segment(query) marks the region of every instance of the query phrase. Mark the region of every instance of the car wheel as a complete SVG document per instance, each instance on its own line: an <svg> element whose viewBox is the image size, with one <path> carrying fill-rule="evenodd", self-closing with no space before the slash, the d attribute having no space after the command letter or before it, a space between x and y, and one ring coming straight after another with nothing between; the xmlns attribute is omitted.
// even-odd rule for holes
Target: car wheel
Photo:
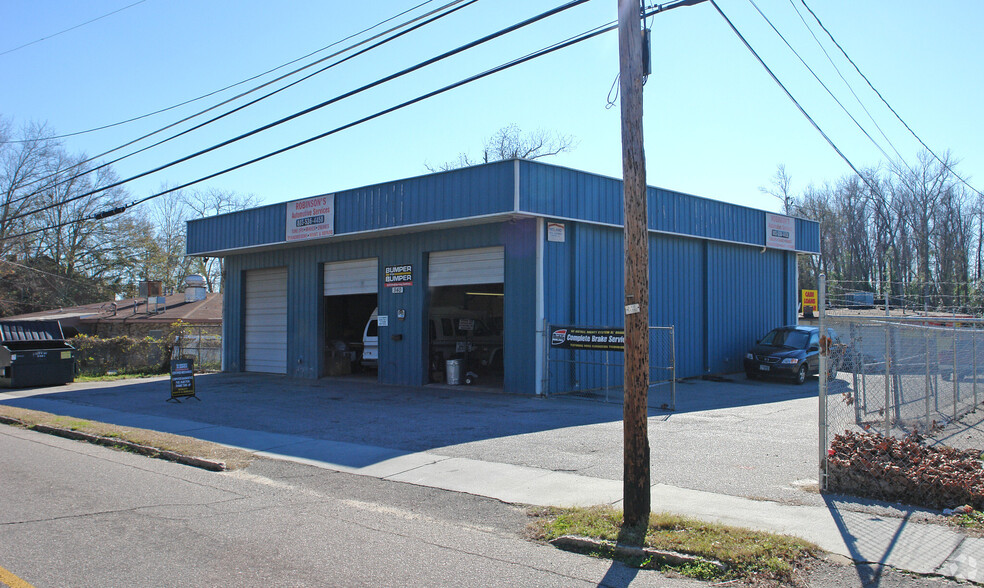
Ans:
<svg viewBox="0 0 984 588"><path fill-rule="evenodd" d="M757 379L757 374L753 372L746 372L746 379L750 380L754 380Z"/></svg>
<svg viewBox="0 0 984 588"><path fill-rule="evenodd" d="M807 366L804 362L796 373L793 380L795 384L800 385L806 381L808 372Z"/></svg>

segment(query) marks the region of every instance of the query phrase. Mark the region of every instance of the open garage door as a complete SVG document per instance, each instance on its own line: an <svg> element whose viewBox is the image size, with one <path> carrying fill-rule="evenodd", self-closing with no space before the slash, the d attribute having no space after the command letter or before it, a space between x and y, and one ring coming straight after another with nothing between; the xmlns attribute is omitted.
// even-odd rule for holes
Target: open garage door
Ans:
<svg viewBox="0 0 984 588"><path fill-rule="evenodd" d="M378 340L375 330L375 324L367 331L367 325L377 306L378 276L378 258L365 258L324 264L325 344L326 354L324 375L339 376L360 373L375 377L375 369L378 363Z"/></svg>
<svg viewBox="0 0 984 588"><path fill-rule="evenodd" d="M329 263L324 263L324 296L332 296L359 294L376 294L378 286L378 262L377 258L362 259Z"/></svg>
<svg viewBox="0 0 984 588"><path fill-rule="evenodd" d="M278 373L286 374L287 368L287 267L246 271L245 314L245 371L250 372Z"/></svg>
<svg viewBox="0 0 984 588"><path fill-rule="evenodd" d="M448 360L460 360L462 381L472 381L483 387L501 388L503 379L503 317L504 247L489 247L472 249L432 252L429 257L428 284L430 288L429 329L429 350L430 380L438 382L446 381L449 371Z"/></svg>
<svg viewBox="0 0 984 588"><path fill-rule="evenodd" d="M502 283L504 278L504 247L494 247L458 250L433 252L429 255L429 278L429 287L477 284Z"/></svg>

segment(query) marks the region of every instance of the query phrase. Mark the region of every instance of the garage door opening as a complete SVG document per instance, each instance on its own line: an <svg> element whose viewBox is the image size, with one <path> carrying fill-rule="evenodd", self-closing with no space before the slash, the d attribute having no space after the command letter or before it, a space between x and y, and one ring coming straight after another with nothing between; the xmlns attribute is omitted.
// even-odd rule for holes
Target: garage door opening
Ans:
<svg viewBox="0 0 984 588"><path fill-rule="evenodd" d="M369 324L377 306L378 263L376 257L324 264L324 310L325 366L323 376L342 376L361 375L375 380L377 376L378 352L375 336L375 324Z"/></svg>
<svg viewBox="0 0 984 588"><path fill-rule="evenodd" d="M431 289L429 316L429 353L431 382L448 383L447 360L460 360L458 375L460 384L471 384L483 387L503 388L503 283L437 287Z"/></svg>
<svg viewBox="0 0 984 588"><path fill-rule="evenodd" d="M344 376L357 374L375 378L377 365L373 358L364 358L366 327L377 305L377 296L373 294L330 296L324 298L325 310L325 347L326 353L325 376Z"/></svg>

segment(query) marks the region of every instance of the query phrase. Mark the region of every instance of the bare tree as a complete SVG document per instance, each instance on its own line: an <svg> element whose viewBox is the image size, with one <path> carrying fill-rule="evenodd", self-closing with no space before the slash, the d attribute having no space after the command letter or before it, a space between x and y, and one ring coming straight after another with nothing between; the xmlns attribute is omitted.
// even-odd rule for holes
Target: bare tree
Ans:
<svg viewBox="0 0 984 588"><path fill-rule="evenodd" d="M458 155L458 159L434 166L425 163L425 167L431 172L444 171L496 161L512 159L524 159L533 160L569 152L576 148L578 142L571 136L539 129L525 133L514 123L500 129L491 137L485 140L480 158L473 158L463 152Z"/></svg>
<svg viewBox="0 0 984 588"><path fill-rule="evenodd" d="M232 191L211 188L207 189L191 191L183 194L182 200L191 209L193 218L200 218L233 212L253 207L257 205L257 198L251 194L242 194ZM213 292L221 290L224 283L224 258L203 258L197 262L198 268L206 280L208 291Z"/></svg>
<svg viewBox="0 0 984 588"><path fill-rule="evenodd" d="M787 174L786 169L784 164L778 164L776 173L771 180L771 186L760 186L759 189L762 193L774 196L780 200L783 204L782 209L783 213L788 215L793 213L795 201L795 197L791 190L791 177Z"/></svg>

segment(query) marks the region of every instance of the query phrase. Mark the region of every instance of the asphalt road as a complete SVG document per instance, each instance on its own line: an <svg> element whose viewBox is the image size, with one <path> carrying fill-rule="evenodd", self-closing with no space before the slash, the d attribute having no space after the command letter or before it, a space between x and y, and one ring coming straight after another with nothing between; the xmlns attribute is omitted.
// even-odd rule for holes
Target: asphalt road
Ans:
<svg viewBox="0 0 984 588"><path fill-rule="evenodd" d="M5 571L35 586L435 586L700 586L691 580L675 579L525 541L521 536L527 517L521 509L483 498L331 472L290 462L259 460L243 472L215 473L0 425L0 467L3 499L0 503L0 579Z"/></svg>
<svg viewBox="0 0 984 588"><path fill-rule="evenodd" d="M569 553L522 539L527 518L523 509L485 498L328 471L293 462L259 459L244 471L216 473L0 425L0 585L67 586L409 586L663 586L673 588L707 586L699 582L625 567L621 564ZM958 585L945 579L914 576L887 569L819 561L801 578L803 586L906 588Z"/></svg>

